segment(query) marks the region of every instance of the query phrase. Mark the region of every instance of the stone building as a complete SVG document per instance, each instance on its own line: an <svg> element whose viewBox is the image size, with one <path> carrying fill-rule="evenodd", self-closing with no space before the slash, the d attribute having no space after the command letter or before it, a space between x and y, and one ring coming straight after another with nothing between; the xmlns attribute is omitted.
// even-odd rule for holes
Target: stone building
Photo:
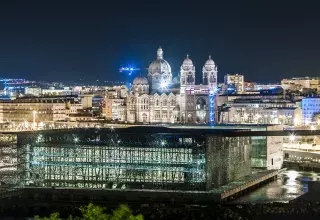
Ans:
<svg viewBox="0 0 320 220"><path fill-rule="evenodd" d="M127 107L126 117L118 117L125 118L128 123L197 123L204 124L216 122L215 115L216 110L215 105L215 96L217 85L217 68L211 57L206 61L202 69L202 84L198 85L195 84L195 77L196 71L192 61L188 55L181 65L180 72L177 77L173 77L170 65L167 61L163 59L163 51L160 47L157 52L157 59L150 64L147 77L140 76L135 78L133 82L133 88L126 100L126 109Z"/></svg>

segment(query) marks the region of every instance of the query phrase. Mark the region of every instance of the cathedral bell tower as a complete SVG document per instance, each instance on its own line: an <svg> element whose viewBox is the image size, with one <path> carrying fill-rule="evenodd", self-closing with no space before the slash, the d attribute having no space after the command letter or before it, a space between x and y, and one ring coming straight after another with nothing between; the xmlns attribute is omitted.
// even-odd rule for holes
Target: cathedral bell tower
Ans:
<svg viewBox="0 0 320 220"><path fill-rule="evenodd" d="M210 90L213 90L217 88L217 68L214 61L210 58L212 57L210 55L209 58L205 63L202 70L203 76L203 85L207 85Z"/></svg>
<svg viewBox="0 0 320 220"><path fill-rule="evenodd" d="M194 87L195 83L195 68L192 61L189 57L189 55L187 55L187 57L183 62L180 69L180 94L185 94L185 90L191 87Z"/></svg>

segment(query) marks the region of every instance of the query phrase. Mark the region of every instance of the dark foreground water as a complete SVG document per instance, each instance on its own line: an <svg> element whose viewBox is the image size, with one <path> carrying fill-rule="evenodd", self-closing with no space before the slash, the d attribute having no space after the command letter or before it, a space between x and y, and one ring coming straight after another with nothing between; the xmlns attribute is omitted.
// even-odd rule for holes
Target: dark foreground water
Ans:
<svg viewBox="0 0 320 220"><path fill-rule="evenodd" d="M320 173L310 172L297 171L293 170L287 170L281 174L277 180L266 185L260 188L255 190L249 194L238 198L232 201L231 203L259 203L280 202L288 202L293 199L294 199L308 191L308 181L320 180Z"/></svg>

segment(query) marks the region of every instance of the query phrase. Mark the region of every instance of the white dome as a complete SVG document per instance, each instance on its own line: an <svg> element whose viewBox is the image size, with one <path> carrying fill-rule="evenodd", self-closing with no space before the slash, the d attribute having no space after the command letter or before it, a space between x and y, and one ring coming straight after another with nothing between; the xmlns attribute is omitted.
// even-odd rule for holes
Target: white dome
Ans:
<svg viewBox="0 0 320 220"><path fill-rule="evenodd" d="M181 70L186 71L194 71L195 69L194 65L193 67L193 63L192 61L187 54L187 57L183 62L181 66Z"/></svg>
<svg viewBox="0 0 320 220"><path fill-rule="evenodd" d="M193 62L192 61L189 57L189 55L186 56L188 57L184 60L182 65L185 66L193 66Z"/></svg>
<svg viewBox="0 0 320 220"><path fill-rule="evenodd" d="M137 78L136 76L133 82L133 85L148 85L148 81L147 78L139 76Z"/></svg>
<svg viewBox="0 0 320 220"><path fill-rule="evenodd" d="M157 52L157 59L153 61L150 65L148 71L150 76L156 73L161 74L171 74L171 68L169 64L166 60L163 59L163 51L160 46Z"/></svg>
<svg viewBox="0 0 320 220"><path fill-rule="evenodd" d="M211 59L211 56L209 56L209 59L205 62L205 66L215 66L215 62Z"/></svg>

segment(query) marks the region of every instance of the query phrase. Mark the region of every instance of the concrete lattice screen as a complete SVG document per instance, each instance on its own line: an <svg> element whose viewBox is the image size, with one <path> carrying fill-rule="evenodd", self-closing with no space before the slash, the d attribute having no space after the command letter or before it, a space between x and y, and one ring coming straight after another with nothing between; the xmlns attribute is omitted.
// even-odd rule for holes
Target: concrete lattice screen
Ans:
<svg viewBox="0 0 320 220"><path fill-rule="evenodd" d="M133 189L200 190L209 190L248 174L250 170L250 159L247 155L250 150L249 137L224 137L212 134L204 135L185 132L175 133L167 133L119 132L115 129L75 129L77 130L60 131L22 132L17 135L17 177L19 184L28 187L65 187L80 188ZM207 162L209 158L213 158L212 163Z"/></svg>

